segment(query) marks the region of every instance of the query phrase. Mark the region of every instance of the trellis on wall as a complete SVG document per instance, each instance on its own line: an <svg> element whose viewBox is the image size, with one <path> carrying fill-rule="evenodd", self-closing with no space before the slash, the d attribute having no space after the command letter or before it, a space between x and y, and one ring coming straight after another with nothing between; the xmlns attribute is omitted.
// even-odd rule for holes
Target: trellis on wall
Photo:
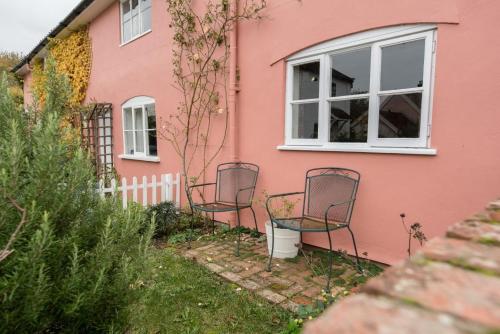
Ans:
<svg viewBox="0 0 500 334"><path fill-rule="evenodd" d="M83 147L90 152L96 171L98 179L106 181L112 179L114 175L113 153L112 122L112 103L94 103L87 110L81 113L81 134Z"/></svg>

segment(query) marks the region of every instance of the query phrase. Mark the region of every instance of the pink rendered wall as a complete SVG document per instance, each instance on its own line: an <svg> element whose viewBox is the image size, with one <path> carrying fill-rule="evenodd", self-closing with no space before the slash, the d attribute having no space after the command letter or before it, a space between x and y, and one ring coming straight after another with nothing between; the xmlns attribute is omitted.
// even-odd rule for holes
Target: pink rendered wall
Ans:
<svg viewBox="0 0 500 334"><path fill-rule="evenodd" d="M485 202L497 197L500 184L500 112L493 102L500 92L500 40L496 35L500 22L500 1L431 1L390 0L378 1L369 0L359 1L316 0L312 1L269 1L268 17L257 24L245 23L240 26L239 63L241 79L239 99L241 159L255 161L264 170L258 186L272 192L302 191L305 170L320 166L341 166L358 170L362 175L358 198L352 221L352 227L357 238L358 250L369 252L369 257L390 263L405 256L405 236L398 215L405 211L410 222L421 221L428 236L441 235L451 223L481 209ZM285 66L283 61L270 65L278 60L314 44L340 36L373 28L407 23L438 23L438 34L433 114L432 147L439 149L437 156L419 156L384 154L321 152L277 151L276 146L284 143L284 118ZM333 235L334 246L353 251L348 233L336 231ZM305 242L327 247L327 236L310 234L304 237ZM262 222L265 217L261 210L259 217Z"/></svg>
<svg viewBox="0 0 500 334"><path fill-rule="evenodd" d="M367 251L370 258L389 263L404 257L406 249L405 235L399 220L399 212L406 212L410 222L421 221L428 236L441 235L449 224L481 209L484 203L498 196L497 190L500 184L500 115L495 100L500 90L500 67L498 63L500 39L496 37L499 26L500 2L495 0L383 0L342 1L338 0L269 0L264 20L240 24L238 58L240 74L238 101L238 118L239 153L241 160L257 163L261 168L257 194L264 189L271 193L303 190L304 172L309 168L325 166L342 166L358 170L363 175L352 223L360 252ZM368 29L407 23L438 23L438 37L433 112L432 147L438 149L437 156L355 153L279 151L275 148L284 142L284 122L285 64L280 59L320 42ZM88 99L112 102L114 109L114 125L115 163L120 176L138 176L180 171L179 160L167 142L159 140L159 163L124 160L117 157L123 152L121 106L127 99L139 95L147 95L156 98L157 119L166 117L175 110L180 97L172 85L170 60L171 54L169 21L164 0L153 0L153 32L120 48L119 8L118 1L92 22L90 30L93 46L93 64ZM336 231L333 235L334 247L352 250L348 234ZM304 241L319 246L327 246L325 234L305 234ZM260 231L264 231L265 212L260 206L257 210ZM228 142L218 161L228 161L231 141ZM245 226L251 226L250 216L246 212L243 216Z"/></svg>

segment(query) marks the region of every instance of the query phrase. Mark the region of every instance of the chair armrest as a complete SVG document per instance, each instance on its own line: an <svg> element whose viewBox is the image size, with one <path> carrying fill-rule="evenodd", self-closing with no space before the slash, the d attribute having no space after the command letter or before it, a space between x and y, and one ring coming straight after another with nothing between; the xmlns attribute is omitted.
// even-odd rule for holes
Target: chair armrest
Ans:
<svg viewBox="0 0 500 334"><path fill-rule="evenodd" d="M338 203L334 203L332 204L326 209L325 214L325 223L328 230L328 214L330 210L331 209L335 207L341 206L349 204L354 203L355 199L352 199L350 200Z"/></svg>
<svg viewBox="0 0 500 334"><path fill-rule="evenodd" d="M255 186L252 186L248 187L242 188L237 191L236 198L236 205L238 208L238 202L239 196L241 192L255 189Z"/></svg>
<svg viewBox="0 0 500 334"><path fill-rule="evenodd" d="M269 204L272 199L282 197L290 196L295 195L304 194L304 192L288 192L290 193L285 193L277 194L269 196L268 197L266 201L266 209L271 220L274 218L269 208Z"/></svg>
<svg viewBox="0 0 500 334"><path fill-rule="evenodd" d="M209 183L197 184L190 186L188 186L187 193L188 200L190 204L191 208L193 204L192 197L192 189L196 188L201 187L212 185L213 185L217 184L214 182L213 183Z"/></svg>
<svg viewBox="0 0 500 334"><path fill-rule="evenodd" d="M196 184L197 185L188 186L188 189L192 189L193 188L205 186L210 185L214 185L217 183L213 182L212 183Z"/></svg>

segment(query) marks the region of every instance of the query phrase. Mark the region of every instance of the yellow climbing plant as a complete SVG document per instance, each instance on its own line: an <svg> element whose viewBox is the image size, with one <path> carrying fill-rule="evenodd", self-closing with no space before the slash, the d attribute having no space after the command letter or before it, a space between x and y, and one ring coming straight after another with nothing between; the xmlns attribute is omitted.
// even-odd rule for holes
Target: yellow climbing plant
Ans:
<svg viewBox="0 0 500 334"><path fill-rule="evenodd" d="M70 99L71 106L80 106L83 102L85 98L90 76L92 58L91 55L91 43L88 31L88 26L72 33L67 37L63 39L54 39L50 48L50 54L55 59L58 72L67 76L69 80L72 90L72 95Z"/></svg>
<svg viewBox="0 0 500 334"><path fill-rule="evenodd" d="M90 76L92 56L91 42L88 31L88 26L73 32L67 37L60 39L52 39L48 49L48 53L56 62L58 72L67 76L71 87L72 93L70 99L70 107L77 108L82 104L85 98ZM42 63L41 61L36 61L33 66L32 76L32 87L33 93L37 96L39 103L43 104L45 99L44 93L44 88L45 80Z"/></svg>

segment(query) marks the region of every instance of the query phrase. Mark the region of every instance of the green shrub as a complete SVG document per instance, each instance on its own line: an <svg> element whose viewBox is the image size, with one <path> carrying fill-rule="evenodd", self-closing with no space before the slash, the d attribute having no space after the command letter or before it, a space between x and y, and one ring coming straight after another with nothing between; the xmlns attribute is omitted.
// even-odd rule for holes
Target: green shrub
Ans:
<svg viewBox="0 0 500 334"><path fill-rule="evenodd" d="M176 230L179 223L180 215L174 203L168 201L166 202L162 202L158 204L150 206L146 211L146 223L150 222L154 216L156 226L154 236L156 238L169 235Z"/></svg>
<svg viewBox="0 0 500 334"><path fill-rule="evenodd" d="M43 109L25 113L18 109L8 93L5 77L0 81L0 251L7 245L25 213L25 220L9 249L13 252L0 262L0 333L72 332L126 332L129 313L127 306L139 299L138 291L130 286L148 274L149 246L155 225L151 223L145 233L138 234L144 220L144 212L136 207L124 211L113 199L100 199L95 190L96 181L90 161L77 143L64 139L67 130L61 126L61 118L66 114L66 103L69 93L66 79L56 74L54 61L48 60L46 64L47 77L46 100Z"/></svg>

